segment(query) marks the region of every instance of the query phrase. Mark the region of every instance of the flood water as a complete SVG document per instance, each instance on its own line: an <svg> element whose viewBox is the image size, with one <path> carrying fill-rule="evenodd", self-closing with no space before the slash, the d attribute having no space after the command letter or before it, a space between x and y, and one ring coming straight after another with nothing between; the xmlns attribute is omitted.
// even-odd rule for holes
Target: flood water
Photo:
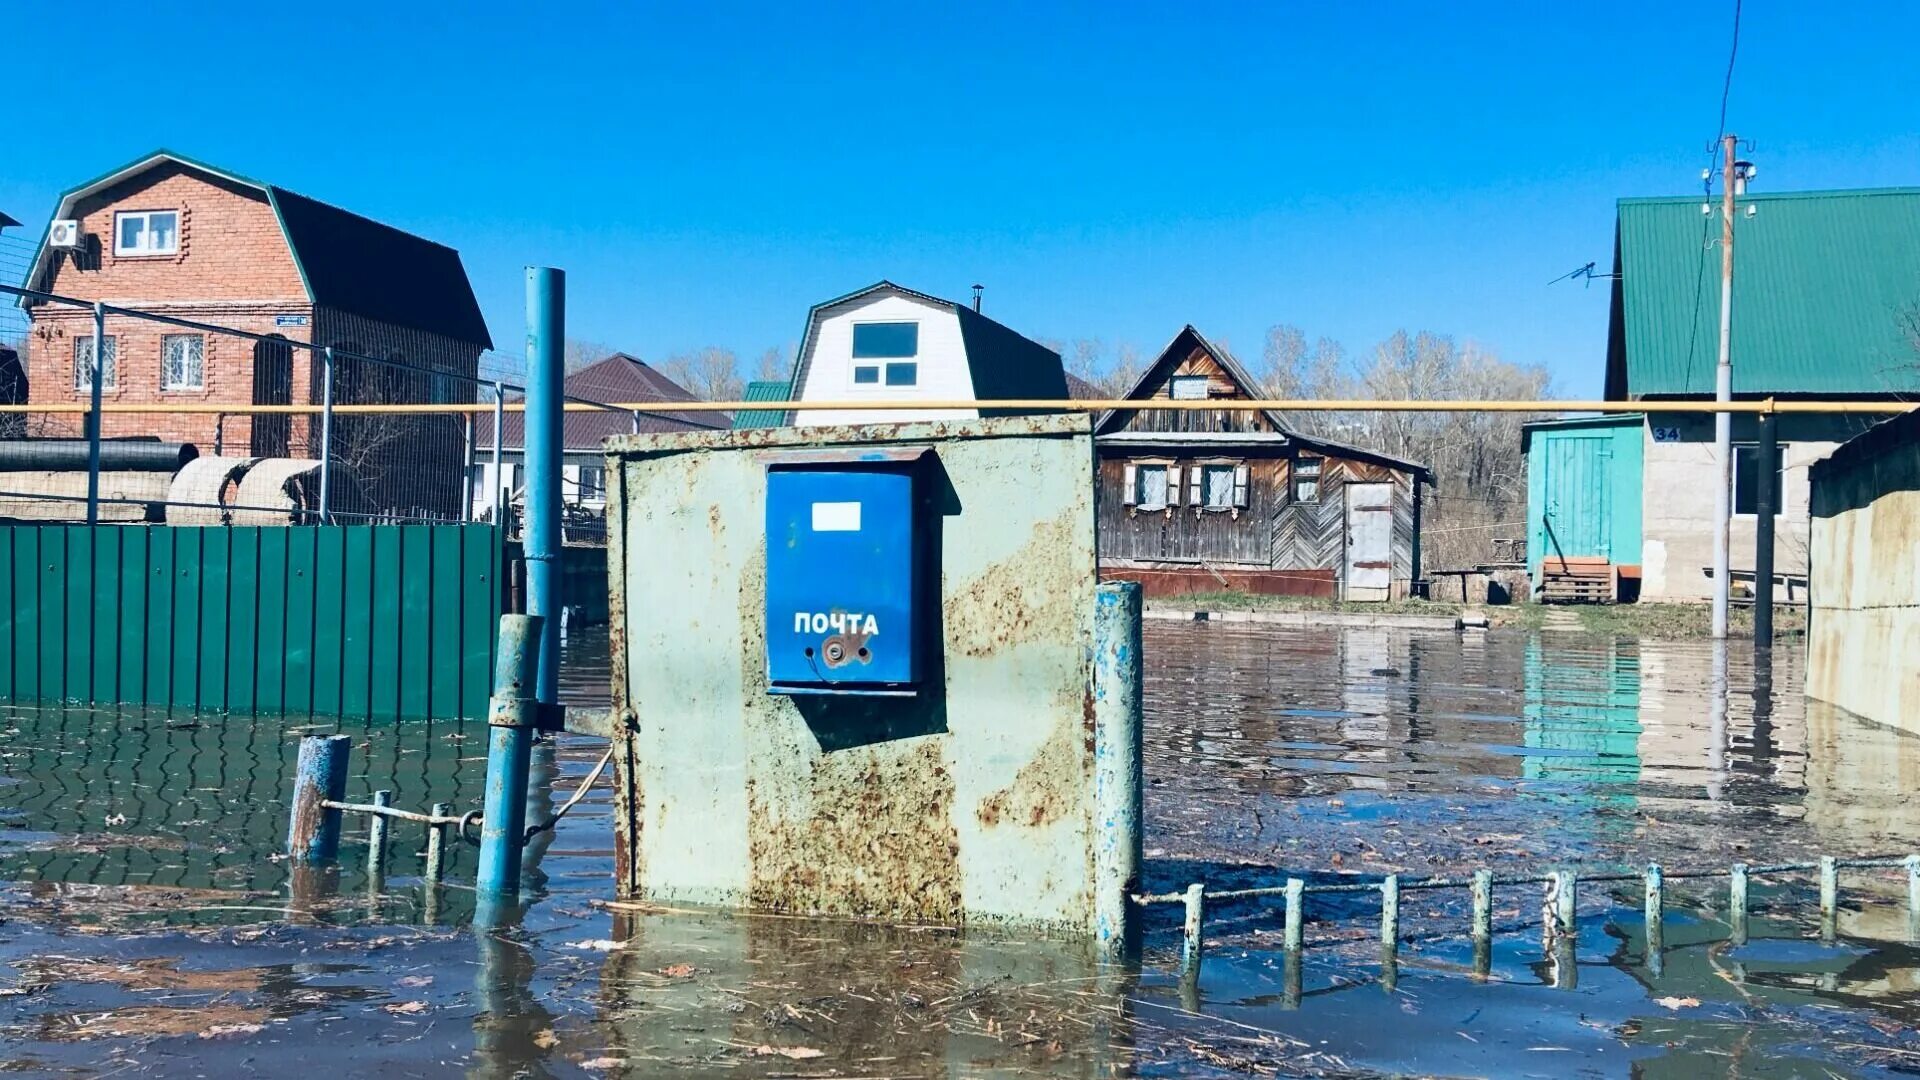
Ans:
<svg viewBox="0 0 1920 1080"><path fill-rule="evenodd" d="M1847 872L1835 941L1821 943L1812 883L1803 874L1756 878L1751 941L1728 945L1722 879L1672 879L1661 973L1648 966L1638 883L1584 885L1577 951L1555 963L1541 952L1537 888L1499 889L1490 978L1474 977L1462 893L1407 893L1398 963L1381 962L1372 894L1310 901L1304 962L1290 968L1280 948L1279 908L1259 900L1214 905L1201 980L1183 988L1175 976L1179 907L1153 908L1141 970L1101 969L1080 947L947 930L607 905L612 898L610 802L596 790L528 857L538 888L492 931L473 932L474 898L458 884L426 889L418 828L396 822L384 881L364 873L364 824L350 816L338 874L294 882L280 859L297 737L335 729L302 719L19 708L0 714L0 1075L255 1075L310 1061L346 1075L863 1077L1352 1074L1744 1076L1892 1076L1920 1072L1920 952L1909 945L1902 870ZM1920 741L1804 703L1795 646L1757 664L1751 646L1599 639L1577 634L1467 634L1153 623L1147 629L1149 891L1432 872L1533 875L1566 863L1591 876L1661 861L1670 871L1920 850ZM478 808L484 770L484 724L354 724L352 798L383 787L400 807ZM592 740L564 740L537 753L534 819L562 803L599 757ZM568 696L582 703L605 693L605 639L569 643ZM456 843L447 881L470 882L475 848Z"/></svg>

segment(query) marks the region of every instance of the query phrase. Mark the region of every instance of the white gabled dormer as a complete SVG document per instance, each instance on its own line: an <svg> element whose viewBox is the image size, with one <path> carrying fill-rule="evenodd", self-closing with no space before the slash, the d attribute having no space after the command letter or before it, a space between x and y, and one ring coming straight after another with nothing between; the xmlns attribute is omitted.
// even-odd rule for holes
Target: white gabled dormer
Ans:
<svg viewBox="0 0 1920 1080"><path fill-rule="evenodd" d="M809 314L790 399L803 402L904 401L951 401L1067 397L1059 355L962 305L884 282L816 306ZM795 425L853 424L978 417L980 409L902 409L878 410L800 409L792 417Z"/></svg>

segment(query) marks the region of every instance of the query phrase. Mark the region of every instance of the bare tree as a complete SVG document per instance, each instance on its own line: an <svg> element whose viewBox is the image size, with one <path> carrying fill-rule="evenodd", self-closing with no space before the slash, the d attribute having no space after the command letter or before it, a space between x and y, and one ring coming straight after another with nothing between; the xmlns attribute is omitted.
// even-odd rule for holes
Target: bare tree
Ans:
<svg viewBox="0 0 1920 1080"><path fill-rule="evenodd" d="M761 354L757 364L755 377L756 381L791 381L792 365L783 348L776 346L768 349Z"/></svg>
<svg viewBox="0 0 1920 1080"><path fill-rule="evenodd" d="M661 371L690 392L695 398L713 401L738 401L744 392L744 383L740 375L738 357L732 350L716 346L705 346L691 353L674 354L658 366Z"/></svg>
<svg viewBox="0 0 1920 1080"><path fill-rule="evenodd" d="M567 374L571 374L613 355L618 351L612 347L597 341L570 338L565 341L563 351L564 369Z"/></svg>
<svg viewBox="0 0 1920 1080"><path fill-rule="evenodd" d="M1093 383L1103 394L1111 398L1122 398L1133 389L1143 374L1144 364L1137 349L1132 344L1123 344L1118 347L1114 361Z"/></svg>

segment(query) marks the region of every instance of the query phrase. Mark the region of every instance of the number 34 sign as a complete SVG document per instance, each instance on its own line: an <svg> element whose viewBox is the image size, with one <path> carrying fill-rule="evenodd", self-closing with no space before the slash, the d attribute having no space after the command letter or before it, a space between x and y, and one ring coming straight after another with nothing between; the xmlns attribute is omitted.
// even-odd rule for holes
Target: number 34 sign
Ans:
<svg viewBox="0 0 1920 1080"><path fill-rule="evenodd" d="M1676 426L1668 426L1654 425L1651 429L1654 443L1676 443L1681 441L1681 435L1680 428Z"/></svg>

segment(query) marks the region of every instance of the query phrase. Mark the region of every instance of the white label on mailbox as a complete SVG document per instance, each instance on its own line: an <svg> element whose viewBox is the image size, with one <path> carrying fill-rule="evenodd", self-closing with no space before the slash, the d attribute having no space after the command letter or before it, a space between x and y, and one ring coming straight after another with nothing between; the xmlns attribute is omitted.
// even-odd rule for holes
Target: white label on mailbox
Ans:
<svg viewBox="0 0 1920 1080"><path fill-rule="evenodd" d="M861 503L857 501L840 502L813 502L812 507L812 530L818 532L857 532L861 530Z"/></svg>

